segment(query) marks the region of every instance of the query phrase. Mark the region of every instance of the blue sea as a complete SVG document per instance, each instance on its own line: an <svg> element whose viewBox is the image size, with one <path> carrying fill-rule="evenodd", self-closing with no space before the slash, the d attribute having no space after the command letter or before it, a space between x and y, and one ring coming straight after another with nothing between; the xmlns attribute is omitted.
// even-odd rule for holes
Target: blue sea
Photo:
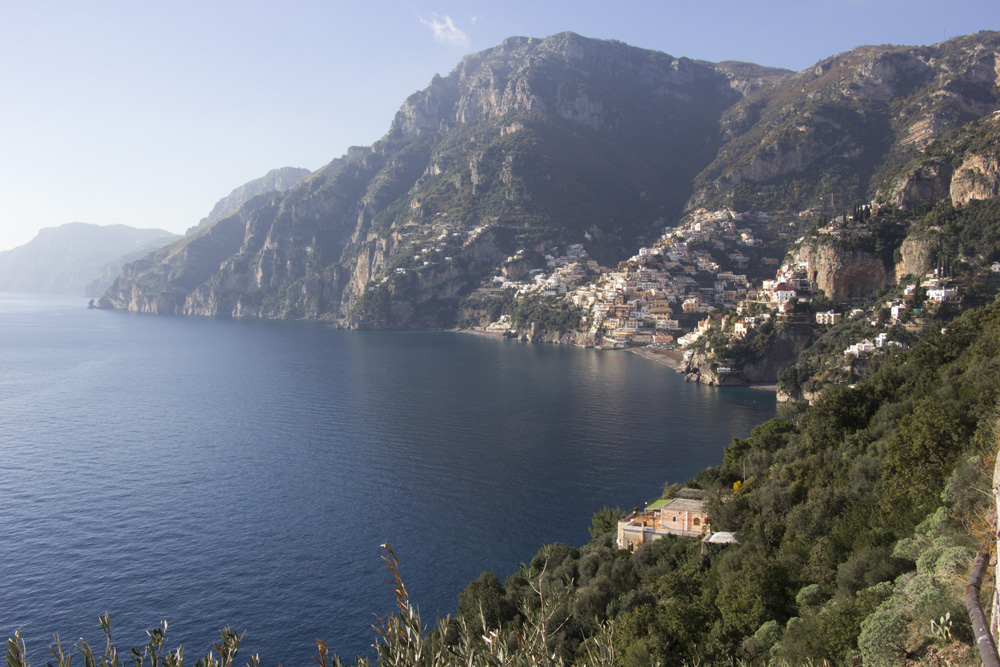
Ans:
<svg viewBox="0 0 1000 667"><path fill-rule="evenodd" d="M724 446L776 414L773 393L744 389L717 389L689 383L670 369L627 352L609 352L499 340L447 332L347 332L313 322L241 321L137 315L86 309L84 299L0 294L0 631L6 639L20 627L31 661L44 663L54 632L68 645L82 638L103 647L98 615L109 612L114 639L124 648L143 644L146 630L167 619L169 645L183 644L189 660L206 653L224 625L246 633L240 652L259 653L263 665L309 666L319 638L345 659L372 652L375 616L393 612L394 599L379 545L388 542L396 552L407 589L427 620L455 611L458 593L485 569L506 578L548 542L585 543L593 513L605 506L633 507L657 497L664 483L683 481L705 466L721 464Z"/></svg>

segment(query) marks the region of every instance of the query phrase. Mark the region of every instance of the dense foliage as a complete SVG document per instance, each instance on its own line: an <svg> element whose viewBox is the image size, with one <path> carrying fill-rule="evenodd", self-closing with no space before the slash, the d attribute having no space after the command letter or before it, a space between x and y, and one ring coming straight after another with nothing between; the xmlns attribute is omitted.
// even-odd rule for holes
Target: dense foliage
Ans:
<svg viewBox="0 0 1000 667"><path fill-rule="evenodd" d="M913 223L913 237L931 241L935 246L931 255L932 266L945 267L950 273L989 266L1000 259L1000 228L996 225L1000 215L1000 198L995 197L990 199L972 201L958 209L944 202L931 208Z"/></svg>
<svg viewBox="0 0 1000 667"><path fill-rule="evenodd" d="M1000 197L970 202L960 208L945 202L903 215L897 214L890 218L872 217L868 223L873 235L862 238L865 243L879 245L882 253L890 253L900 244L899 231L905 224L908 242L924 245L927 250L928 268L938 268L961 285L962 309L990 303L1000 291L1000 276L989 268L1000 259L1000 240L996 223L1000 216ZM922 329L944 327L961 309L953 304L927 302L922 288L904 297L904 286L917 284L919 277L911 276L901 285L884 289L873 301L884 306L875 308L873 315L846 315L841 322L824 330L796 361L779 374L781 390L792 396L815 395L827 386L852 384L872 371L881 361L845 356L845 349L853 343L873 338L880 332L889 333L889 339L908 346L918 340ZM892 300L907 304L900 320L893 323L884 304ZM817 311L827 307L816 302Z"/></svg>
<svg viewBox="0 0 1000 667"><path fill-rule="evenodd" d="M529 330L533 326L536 333L562 333L578 330L584 313L583 309L562 298L538 296L516 297L512 290L483 294L475 293L461 302L461 311L465 314L458 324L463 327L478 326L497 321L501 315L508 315L514 329L521 331Z"/></svg>
<svg viewBox="0 0 1000 667"><path fill-rule="evenodd" d="M737 546L703 546L696 540L668 537L628 553L617 549L609 532L596 529L592 541L579 549L557 543L543 548L527 568L502 583L488 572L472 583L460 598L459 617L480 630L526 622L523 606L532 604L530 582L540 579L553 598L559 599L559 630L550 636L551 649L570 661L578 659L594 629L610 622L619 665L730 663L736 658L756 663L891 664L905 654L913 658L946 650L969 659L971 632L961 604L963 576L980 542L969 535L986 501L988 459L994 449L993 418L1000 388L1000 304L964 315L910 350L890 359L855 388L837 388L793 421L778 418L756 428L748 439L734 439L721 467L705 470L689 483L710 490L714 530L737 531L743 542Z"/></svg>

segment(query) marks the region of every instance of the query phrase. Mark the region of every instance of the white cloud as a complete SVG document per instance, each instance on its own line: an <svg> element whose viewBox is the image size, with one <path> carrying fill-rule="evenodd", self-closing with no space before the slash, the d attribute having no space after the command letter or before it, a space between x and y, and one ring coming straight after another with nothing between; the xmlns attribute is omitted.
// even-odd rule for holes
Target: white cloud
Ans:
<svg viewBox="0 0 1000 667"><path fill-rule="evenodd" d="M420 18L421 23L430 28L436 41L456 46L465 47L469 47L469 39L467 33L455 25L451 17L446 15L441 17L435 14L430 19Z"/></svg>

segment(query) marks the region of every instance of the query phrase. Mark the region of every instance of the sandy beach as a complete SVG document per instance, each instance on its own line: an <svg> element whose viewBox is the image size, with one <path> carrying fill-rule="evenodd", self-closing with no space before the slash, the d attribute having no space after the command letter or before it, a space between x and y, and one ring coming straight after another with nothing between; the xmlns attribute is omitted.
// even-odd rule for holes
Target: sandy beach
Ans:
<svg viewBox="0 0 1000 667"><path fill-rule="evenodd" d="M452 332L468 334L498 339L503 339L506 337L503 332L493 331L487 331L480 329L469 328L467 329L461 329L457 328L451 330Z"/></svg>
<svg viewBox="0 0 1000 667"><path fill-rule="evenodd" d="M678 372L683 364L683 352L676 350L668 350L660 348L655 348L643 347L641 348L629 348L629 351L651 360L669 367Z"/></svg>

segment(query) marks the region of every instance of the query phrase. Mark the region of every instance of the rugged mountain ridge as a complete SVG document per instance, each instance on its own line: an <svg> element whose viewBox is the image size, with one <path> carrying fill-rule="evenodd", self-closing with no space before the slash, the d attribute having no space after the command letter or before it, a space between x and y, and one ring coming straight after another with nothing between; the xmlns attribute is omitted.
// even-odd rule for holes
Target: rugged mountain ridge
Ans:
<svg viewBox="0 0 1000 667"><path fill-rule="evenodd" d="M216 202L211 212L196 225L188 229L187 234L208 225L234 212L251 198L271 191L284 192L292 187L311 173L308 169L292 167L283 167L277 169L273 169L263 176L248 182L234 189L225 197Z"/></svg>
<svg viewBox="0 0 1000 667"><path fill-rule="evenodd" d="M880 196L884 201L892 198L883 190L885 181L897 182L905 165L920 157L934 140L992 113L997 108L1000 73L1000 33L984 31L931 46L865 46L824 60L814 66L781 80L776 86L751 94L724 114L720 131L729 139L713 163L698 178L695 202L710 207L724 205L737 209L800 210L825 206L834 211ZM947 196L943 190L927 191L925 198Z"/></svg>
<svg viewBox="0 0 1000 667"><path fill-rule="evenodd" d="M460 299L515 253L538 265L548 247L581 242L591 256L606 265L616 263L678 219L686 207L726 205L741 210L840 208L872 197L889 176L925 155L932 140L992 112L997 107L999 33L981 33L930 47L864 47L829 59L797 74L744 63L705 63L565 33L544 39L510 38L495 48L465 57L448 77L435 76L428 87L405 100L386 135L371 147L356 147L287 191L254 197L239 210L131 266L101 300L104 307L200 315L329 319L350 327L409 328L451 326ZM974 192L989 192L990 163L962 171L978 174Z"/></svg>
<svg viewBox="0 0 1000 667"><path fill-rule="evenodd" d="M533 253L562 241L586 242L591 254L611 262L631 251L637 239L652 237L683 210L694 175L713 158L716 122L723 110L741 97L737 87L752 88L775 72L746 64L755 81L734 72L618 43L590 40L566 33L545 39L511 38L492 50L466 57L448 77L435 77L428 88L407 98L386 135L371 148L353 148L278 198L250 200L240 211L186 237L174 248L134 264L101 301L105 307L205 315L324 318L366 326L442 326L452 317L458 300L504 257L521 248ZM188 257L202 257L205 245L230 251L217 265L188 265Z"/></svg>

